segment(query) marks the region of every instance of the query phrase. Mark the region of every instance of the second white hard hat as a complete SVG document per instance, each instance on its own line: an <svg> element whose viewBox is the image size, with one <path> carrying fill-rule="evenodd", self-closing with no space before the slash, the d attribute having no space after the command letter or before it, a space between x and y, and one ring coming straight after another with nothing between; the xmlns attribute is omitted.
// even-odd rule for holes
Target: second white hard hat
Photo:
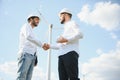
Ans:
<svg viewBox="0 0 120 80"><path fill-rule="evenodd" d="M29 19L33 17L36 17L40 19L38 15L36 14L31 14L29 15L28 15L27 19Z"/></svg>
<svg viewBox="0 0 120 80"><path fill-rule="evenodd" d="M60 14L65 13L71 14L72 16L72 13L69 9L65 8L63 8L59 13L58 15L60 16Z"/></svg>

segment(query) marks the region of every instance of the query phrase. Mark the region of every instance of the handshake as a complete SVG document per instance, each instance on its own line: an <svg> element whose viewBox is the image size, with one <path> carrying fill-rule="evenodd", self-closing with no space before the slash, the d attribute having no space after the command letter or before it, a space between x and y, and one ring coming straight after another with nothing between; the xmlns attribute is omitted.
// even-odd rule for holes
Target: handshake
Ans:
<svg viewBox="0 0 120 80"><path fill-rule="evenodd" d="M67 43L69 41L67 39L61 36L57 39L57 41L55 42L60 43ZM46 43L44 43L42 47L45 51L46 50L50 49L50 44Z"/></svg>
<svg viewBox="0 0 120 80"><path fill-rule="evenodd" d="M47 43L44 43L42 47L44 50L48 50L50 47L51 46Z"/></svg>

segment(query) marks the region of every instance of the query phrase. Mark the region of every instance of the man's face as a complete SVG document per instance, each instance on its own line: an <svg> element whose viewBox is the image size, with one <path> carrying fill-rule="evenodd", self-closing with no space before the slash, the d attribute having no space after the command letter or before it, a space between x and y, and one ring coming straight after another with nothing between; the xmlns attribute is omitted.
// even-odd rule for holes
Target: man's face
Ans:
<svg viewBox="0 0 120 80"><path fill-rule="evenodd" d="M60 23L63 24L64 24L65 20L65 14L63 13L64 14L60 14Z"/></svg>
<svg viewBox="0 0 120 80"><path fill-rule="evenodd" d="M36 28L38 25L40 20L38 19L40 18L33 18L32 21L32 26L33 24Z"/></svg>

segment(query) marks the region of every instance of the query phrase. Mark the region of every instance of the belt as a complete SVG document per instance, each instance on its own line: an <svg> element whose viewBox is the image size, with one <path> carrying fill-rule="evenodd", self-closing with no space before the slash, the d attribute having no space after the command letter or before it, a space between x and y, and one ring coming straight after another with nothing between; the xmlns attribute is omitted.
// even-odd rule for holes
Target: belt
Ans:
<svg viewBox="0 0 120 80"><path fill-rule="evenodd" d="M36 56L36 52L35 51L34 56Z"/></svg>

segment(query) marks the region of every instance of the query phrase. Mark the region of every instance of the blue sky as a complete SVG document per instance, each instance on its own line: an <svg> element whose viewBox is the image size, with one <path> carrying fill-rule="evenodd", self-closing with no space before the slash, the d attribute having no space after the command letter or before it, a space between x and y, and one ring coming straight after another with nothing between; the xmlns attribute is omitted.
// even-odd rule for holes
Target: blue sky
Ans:
<svg viewBox="0 0 120 80"><path fill-rule="evenodd" d="M120 14L120 1L118 0L75 0L77 1L69 0L59 0L61 1L53 0L22 0L0 0L0 22L1 26L0 33L1 40L0 43L0 80L8 80L13 80L16 78L17 62L17 55L19 43L19 31L23 24L27 22L26 20L28 15L32 13L38 13L38 9L39 10L48 22L49 24L53 24L52 43L57 44L55 42L58 36L62 33L62 27L64 26L59 23L58 12L63 8L69 8L73 13L73 17L72 19L76 21L80 26L80 28L83 34L84 34L84 38L80 41L80 48L79 69L80 69L79 74L80 78L83 79L83 75L85 75L86 80L92 80L90 79L97 80L117 80L119 79L120 69L120 63L119 65L120 59L120 18L119 20ZM33 76L33 80L45 80L46 73L47 67L47 60L48 52L38 48L39 59L39 63L37 67L35 68ZM42 17L40 16L41 17L41 21L38 27L34 30L39 39L43 42L48 42L48 25L46 25ZM51 76L51 80L58 80L57 61L57 51L53 50L52 51L52 59L51 67L52 65L51 71L52 75ZM113 75L112 73L116 74L117 75ZM110 76L108 77L105 76Z"/></svg>

